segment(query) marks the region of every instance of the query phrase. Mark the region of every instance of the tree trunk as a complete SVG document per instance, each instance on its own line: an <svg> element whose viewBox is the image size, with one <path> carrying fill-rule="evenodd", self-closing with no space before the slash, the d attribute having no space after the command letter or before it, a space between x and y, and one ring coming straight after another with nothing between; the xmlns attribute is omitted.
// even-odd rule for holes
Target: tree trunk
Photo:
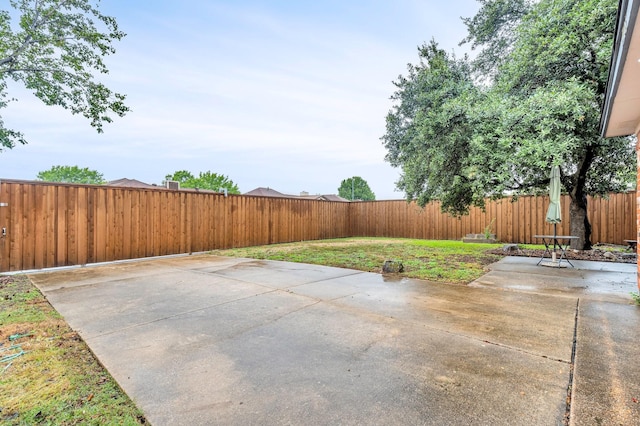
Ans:
<svg viewBox="0 0 640 426"><path fill-rule="evenodd" d="M582 158L578 165L578 171L570 178L567 187L571 199L570 208L570 234L579 238L571 241L571 248L579 250L591 250L591 227L587 215L587 197L585 191L587 173L593 162L596 153L594 145L588 144L585 148Z"/></svg>
<svg viewBox="0 0 640 426"><path fill-rule="evenodd" d="M571 240L571 248L579 250L590 250L592 246L591 243L591 226L587 214L587 200L585 195L574 197L572 193L570 207L570 235L578 237L578 240Z"/></svg>

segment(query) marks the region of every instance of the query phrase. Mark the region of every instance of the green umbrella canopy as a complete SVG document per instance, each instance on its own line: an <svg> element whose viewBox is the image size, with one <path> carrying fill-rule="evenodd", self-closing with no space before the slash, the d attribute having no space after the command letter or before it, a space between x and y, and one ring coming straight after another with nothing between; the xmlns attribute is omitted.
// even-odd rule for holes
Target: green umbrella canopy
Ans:
<svg viewBox="0 0 640 426"><path fill-rule="evenodd" d="M561 222L561 216L560 197L561 193L560 170L559 166L555 166L551 169L550 178L550 183L549 187L550 201L546 217L546 222L555 224Z"/></svg>

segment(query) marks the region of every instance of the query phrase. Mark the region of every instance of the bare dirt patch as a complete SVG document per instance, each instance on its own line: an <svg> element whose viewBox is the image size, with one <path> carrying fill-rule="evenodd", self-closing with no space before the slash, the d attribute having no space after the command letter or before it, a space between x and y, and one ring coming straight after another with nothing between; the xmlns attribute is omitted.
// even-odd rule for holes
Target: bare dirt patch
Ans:
<svg viewBox="0 0 640 426"><path fill-rule="evenodd" d="M568 249L565 256L570 260L579 260L609 262L628 263L637 263L637 254L633 252L625 250L622 246L604 245L595 247L591 250L576 250ZM505 256L505 255L541 258L546 251L543 249L534 249L520 248L516 250L506 252L502 248L499 248L488 251L488 253Z"/></svg>
<svg viewBox="0 0 640 426"><path fill-rule="evenodd" d="M483 266L489 265L496 262L497 259L493 256L487 255L478 255L474 256L468 255L459 255L454 257L457 262L468 263L478 263ZM489 251L486 253L497 254L493 251ZM505 253L499 253L503 255Z"/></svg>

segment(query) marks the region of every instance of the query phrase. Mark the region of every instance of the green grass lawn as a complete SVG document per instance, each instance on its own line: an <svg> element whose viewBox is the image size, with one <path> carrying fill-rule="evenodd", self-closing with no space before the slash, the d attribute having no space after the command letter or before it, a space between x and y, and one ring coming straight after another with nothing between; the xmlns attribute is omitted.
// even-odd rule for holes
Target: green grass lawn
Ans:
<svg viewBox="0 0 640 426"><path fill-rule="evenodd" d="M81 338L71 329L25 276L0 277L0 424L13 425L138 425L146 422L142 414L107 372L97 361Z"/></svg>
<svg viewBox="0 0 640 426"><path fill-rule="evenodd" d="M212 251L213 254L228 256L287 261L341 267L371 272L380 272L385 260L397 260L403 263L404 269L400 276L450 283L468 283L486 273L486 266L498 260L502 257L486 251L502 247L502 244L483 244L463 243L459 241L423 240L378 238L347 238L342 239L312 241L234 249Z"/></svg>

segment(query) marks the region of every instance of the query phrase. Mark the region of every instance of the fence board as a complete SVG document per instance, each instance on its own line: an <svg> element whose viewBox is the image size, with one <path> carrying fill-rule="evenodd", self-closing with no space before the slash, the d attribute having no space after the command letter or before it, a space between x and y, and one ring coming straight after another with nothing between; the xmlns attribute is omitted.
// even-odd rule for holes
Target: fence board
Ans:
<svg viewBox="0 0 640 426"><path fill-rule="evenodd" d="M0 203L3 203L0 207L0 231L5 230L6 232L8 224L12 222L9 205L5 205L10 201L9 186L0 184ZM0 233L0 271L6 271L10 270L10 245L9 240L6 235Z"/></svg>
<svg viewBox="0 0 640 426"><path fill-rule="evenodd" d="M9 208L11 212L11 217L19 220L15 229L16 232L9 233L10 249L10 268L14 269L23 267L22 261L23 261L22 245L23 237L22 233L24 220L23 221L22 213L24 206L22 205L23 199L21 192L18 193L10 194Z"/></svg>
<svg viewBox="0 0 640 426"><path fill-rule="evenodd" d="M254 197L162 189L144 189L18 181L1 181L0 186L0 203L7 203L8 207L0 207L0 228L7 228L7 235L0 238L0 272L88 263L180 253L189 253L224 248L352 236L400 237L426 239L458 239L469 233L482 233L489 224L499 239L505 242L533 243L532 235L553 232L553 227L544 221L549 197L525 196L512 203L510 199L487 201L485 211L473 206L468 217L454 218L442 213L438 202L431 203L423 208L403 200L345 203L285 198ZM592 242L623 244L623 240L636 236L636 193L612 194L607 198L588 198L588 213L593 229ZM558 225L558 233L569 234L569 199L564 195L561 205L564 221Z"/></svg>
<svg viewBox="0 0 640 426"><path fill-rule="evenodd" d="M78 206L77 199L80 188L77 190L70 190L66 192L68 197L67 201L66 216L65 220L67 224L66 230L67 238L67 262L70 264L78 264L77 246L78 242L78 225L77 214Z"/></svg>
<svg viewBox="0 0 640 426"><path fill-rule="evenodd" d="M35 234L34 261L33 268L38 269L43 268L45 264L46 242L47 240L46 217L43 217L36 221L34 226ZM35 203L33 212L34 216L36 212L46 212L46 195L42 187L34 187Z"/></svg>

